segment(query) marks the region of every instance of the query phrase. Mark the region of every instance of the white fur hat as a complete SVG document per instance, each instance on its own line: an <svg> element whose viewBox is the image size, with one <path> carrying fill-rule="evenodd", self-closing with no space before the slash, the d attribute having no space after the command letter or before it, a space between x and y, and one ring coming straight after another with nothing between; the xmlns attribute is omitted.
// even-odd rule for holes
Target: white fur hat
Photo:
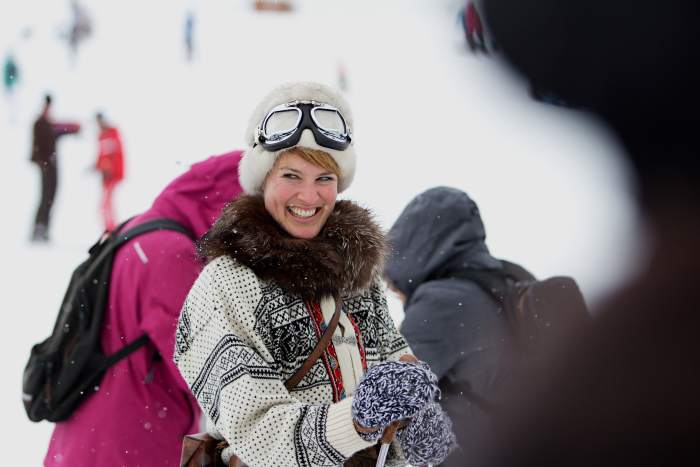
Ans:
<svg viewBox="0 0 700 467"><path fill-rule="evenodd" d="M239 181L245 192L249 194L260 194L262 185L268 172L273 166L279 154L287 149L268 153L260 144L255 145L256 129L268 112L275 106L296 100L312 100L330 105L339 109L349 127L354 130L352 113L347 102L338 92L323 84L312 82L293 82L281 85L271 91L256 108L251 117L246 133L246 142L248 146L243 155L239 165ZM344 191L352 182L355 170L356 158L353 142L343 151L335 150L318 145L311 131L306 129L302 134L297 146L321 150L331 155L340 168L340 176L338 182L338 192Z"/></svg>

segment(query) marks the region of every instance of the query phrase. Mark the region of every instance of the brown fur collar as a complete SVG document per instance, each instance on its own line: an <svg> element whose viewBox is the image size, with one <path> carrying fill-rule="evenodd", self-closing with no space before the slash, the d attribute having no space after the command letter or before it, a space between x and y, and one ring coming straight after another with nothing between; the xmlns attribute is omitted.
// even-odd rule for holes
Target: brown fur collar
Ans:
<svg viewBox="0 0 700 467"><path fill-rule="evenodd" d="M274 282L285 290L306 300L316 300L329 295L349 295L365 289L380 276L387 250L385 238L369 211L349 201L338 201L321 232L314 239L300 239L289 236L265 209L261 196L242 195L227 205L213 227L200 242L200 252L210 260L223 255L227 255L250 268L261 279Z"/></svg>

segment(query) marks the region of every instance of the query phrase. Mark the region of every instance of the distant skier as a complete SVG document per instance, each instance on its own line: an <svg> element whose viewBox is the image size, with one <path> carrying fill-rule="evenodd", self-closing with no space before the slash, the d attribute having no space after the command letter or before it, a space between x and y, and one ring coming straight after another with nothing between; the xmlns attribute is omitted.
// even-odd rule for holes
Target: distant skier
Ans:
<svg viewBox="0 0 700 467"><path fill-rule="evenodd" d="M3 68L3 74L5 91L8 95L13 93L13 91L19 80L19 69L17 64L12 54L11 53L6 56Z"/></svg>
<svg viewBox="0 0 700 467"><path fill-rule="evenodd" d="M194 13L190 11L186 14L184 33L186 56L188 62L192 61L194 53L194 26L195 20Z"/></svg>
<svg viewBox="0 0 700 467"><path fill-rule="evenodd" d="M268 11L287 12L292 10L292 5L289 0L256 0L254 6L255 9L259 11Z"/></svg>
<svg viewBox="0 0 700 467"><path fill-rule="evenodd" d="M113 192L118 183L124 178L124 160L121 136L119 130L115 127L107 122L102 114L99 113L95 116L100 129L98 139L98 155L95 167L102 175L102 186L103 190L101 206L101 213L103 220L105 231L112 231L116 226L116 217L114 213L113 202Z"/></svg>
<svg viewBox="0 0 700 467"><path fill-rule="evenodd" d="M474 1L469 0L463 12L463 25L467 42L470 49L473 52L480 50L485 53L489 52L486 46L483 23Z"/></svg>
<svg viewBox="0 0 700 467"><path fill-rule="evenodd" d="M339 89L343 92L347 92L349 89L349 85L347 68L343 62L339 62L337 70L338 81L338 85Z"/></svg>
<svg viewBox="0 0 700 467"><path fill-rule="evenodd" d="M7 102L8 114L10 123L14 124L17 119L17 101L14 90L19 80L19 68L12 54L8 52L3 67L3 79L5 94Z"/></svg>
<svg viewBox="0 0 700 467"><path fill-rule="evenodd" d="M86 10L77 0L73 0L71 3L72 18L68 38L70 52L73 59L77 56L78 47L85 38L89 37L92 31L92 24L89 16Z"/></svg>
<svg viewBox="0 0 700 467"><path fill-rule="evenodd" d="M56 144L57 138L63 135L77 133L81 130L79 123L61 123L53 122L50 117L50 110L52 102L52 95L46 95L42 112L33 125L33 140L32 151L30 160L39 167L41 178L41 193L39 205L37 209L31 240L35 242L47 242L49 238L49 231L50 215L54 200L58 182L57 171L57 161Z"/></svg>

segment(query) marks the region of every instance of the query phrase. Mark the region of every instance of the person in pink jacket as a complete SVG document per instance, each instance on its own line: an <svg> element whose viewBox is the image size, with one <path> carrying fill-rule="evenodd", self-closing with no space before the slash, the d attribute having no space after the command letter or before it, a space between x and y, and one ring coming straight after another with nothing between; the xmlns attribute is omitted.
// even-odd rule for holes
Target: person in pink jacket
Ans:
<svg viewBox="0 0 700 467"><path fill-rule="evenodd" d="M173 364L176 327L182 304L203 265L197 258L194 241L182 233L171 231L158 231L145 234L123 245L116 254L111 279L111 287L102 336L102 347L108 355L146 332L151 342L109 369L95 392L79 407L70 419L56 424L44 462L44 466L133 466L154 467L179 465L182 438L186 434L199 432L200 410L188 387ZM238 181L238 165L241 153L236 151L200 162L168 185L146 212L128 222L127 229L147 220L167 217L178 222L199 238L210 228L224 206L242 191Z"/></svg>

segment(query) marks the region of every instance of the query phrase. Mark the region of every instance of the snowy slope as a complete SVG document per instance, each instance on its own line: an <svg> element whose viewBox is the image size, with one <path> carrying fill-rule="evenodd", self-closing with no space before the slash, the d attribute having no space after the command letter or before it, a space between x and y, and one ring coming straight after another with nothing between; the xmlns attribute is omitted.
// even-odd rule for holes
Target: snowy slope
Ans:
<svg viewBox="0 0 700 467"><path fill-rule="evenodd" d="M571 274L579 281L588 300L595 301L627 272L638 240L625 172L607 132L583 114L531 102L522 81L506 73L500 59L469 55L462 43L453 1L409 0L297 0L298 11L285 15L254 13L249 1L213 0L196 2L180 0L146 2L134 0L84 2L93 17L95 32L71 65L65 45L57 39L69 16L68 3L46 0L0 1L0 51L15 50L23 76L13 102L4 96L0 109L0 197L4 222L0 235L6 251L0 270L7 326L0 353L8 384L1 385L2 412L23 448L6 450L6 463L40 465L52 426L27 422L20 404L20 376L30 344L48 335L70 272L100 231L98 178L87 170L95 156L96 127L92 115L100 109L120 127L126 144L127 180L117 191L118 212L122 218L145 209L164 185L194 161L241 146L248 115L259 98L274 85L289 79L312 79L335 85L340 62L348 69L349 85L347 96L354 108L359 162L355 183L345 196L372 207L387 228L414 194L434 185L451 185L467 190L480 205L493 254L526 264L536 275ZM54 117L82 121L83 133L60 142L60 187L54 211L53 242L48 246L33 246L27 240L37 199L38 175L28 161L31 125L46 90L55 93ZM185 63L181 29L187 7L196 10L196 61ZM392 299L392 313L399 322L402 310ZM31 37L19 37L30 26Z"/></svg>

